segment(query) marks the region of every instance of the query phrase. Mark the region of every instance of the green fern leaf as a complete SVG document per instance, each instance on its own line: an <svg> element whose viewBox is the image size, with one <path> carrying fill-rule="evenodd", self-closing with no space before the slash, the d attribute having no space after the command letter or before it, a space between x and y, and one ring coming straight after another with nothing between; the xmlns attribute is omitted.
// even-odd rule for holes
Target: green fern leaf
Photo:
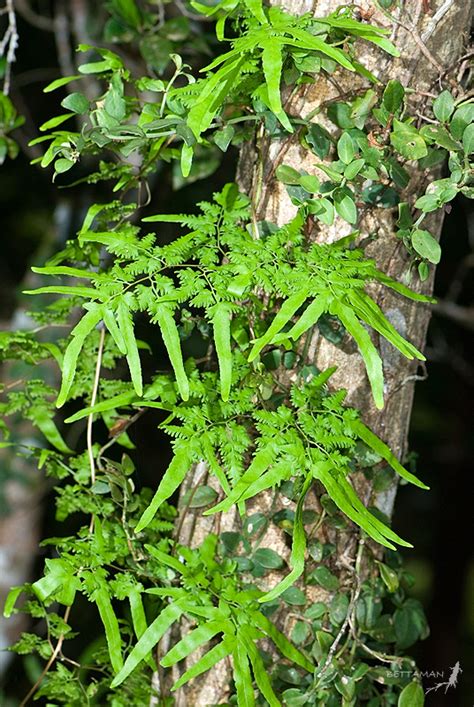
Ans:
<svg viewBox="0 0 474 707"><path fill-rule="evenodd" d="M175 683L171 689L175 691L194 678L212 669L217 664L231 654L235 644L234 639L225 636L224 640L212 648L207 652L182 675Z"/></svg>
<svg viewBox="0 0 474 707"><path fill-rule="evenodd" d="M150 504L141 516L135 529L135 533L139 533L151 523L160 505L172 495L180 485L185 477L192 463L192 453L188 447L181 447L176 450L175 455L167 469Z"/></svg>
<svg viewBox="0 0 474 707"><path fill-rule="evenodd" d="M150 653L166 632L179 618L183 614L182 602L185 600L179 600L165 608L146 630L132 650L125 662L123 666L115 677L111 684L111 689L115 688L123 682L130 674L146 657Z"/></svg>
<svg viewBox="0 0 474 707"><path fill-rule="evenodd" d="M232 354L231 350L230 315L230 311L228 306L225 302L217 304L213 309L212 316L214 339L219 366L222 399L226 402L229 398L232 376Z"/></svg>
<svg viewBox="0 0 474 707"><path fill-rule="evenodd" d="M121 299L118 306L117 313L117 318L119 330L124 344L126 348L126 357L129 368L132 381L136 393L140 398L143 394L143 389L141 365L137 344L134 332L132 315L124 299Z"/></svg>
<svg viewBox="0 0 474 707"><path fill-rule="evenodd" d="M56 403L57 408L62 407L66 401L75 376L77 363L78 358L87 337L102 319L102 312L101 308L95 305L89 305L89 310L71 332L71 340L64 355L62 370L62 381L61 388Z"/></svg>

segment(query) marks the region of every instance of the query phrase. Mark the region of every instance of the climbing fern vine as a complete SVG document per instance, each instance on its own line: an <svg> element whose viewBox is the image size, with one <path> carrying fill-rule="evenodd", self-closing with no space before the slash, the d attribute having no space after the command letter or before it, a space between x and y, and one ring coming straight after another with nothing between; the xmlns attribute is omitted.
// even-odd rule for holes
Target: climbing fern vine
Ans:
<svg viewBox="0 0 474 707"><path fill-rule="evenodd" d="M418 683L384 677L383 664L414 667L403 651L428 631L419 604L405 595L410 579L401 568L395 545L410 546L389 527L389 520L359 496L350 474L361 470L383 491L395 478L427 488L362 421L360 412L344 404L345 392L330 385L334 368L319 372L308 358L308 343L316 327L326 332L329 324L353 339L363 360L376 407L384 407L383 366L372 336L376 332L407 358L424 360L423 354L399 333L373 298L373 284L423 304L433 300L381 272L358 244L360 211L366 205L398 208L398 237L409 253L413 281L425 279L440 256L438 241L421 226L426 214L449 203L460 191L471 198L474 104L444 91L434 100L432 121L420 130L410 116L405 88L396 80L383 87L356 57L364 41L396 57L398 53L383 29L354 19L350 7L325 18L296 17L255 0L227 0L211 6L193 1L194 10L216 20L217 39L230 47L197 74L175 53L172 72L167 78L133 75L116 52L82 45L79 50L98 57L80 66L80 75L56 80L45 89L48 93L91 74L102 92L92 100L81 92L70 93L61 103L66 112L47 120L34 143L44 148L41 166L53 165L55 179L83 164L97 166L81 180L111 184L112 201L90 205L79 232L43 266L32 269L46 284L25 294L40 297L45 307L32 312L38 330L1 333L1 359L21 359L32 371L22 390L3 390L4 446L17 444L19 453L34 457L56 483L56 512L59 522L78 512L88 516L76 535L49 539L43 577L11 591L4 612L23 611L46 623L47 638L26 632L14 648L20 654L35 652L47 663L33 690L50 704L145 705L155 694L162 705L172 704L172 692L231 657L231 704L314 705L395 704L402 689L411 704L423 704ZM278 141L293 132L315 159L314 174L281 164L274 175L287 189L297 214L283 226L256 220L253 200L231 182L189 214L142 213L150 179L170 162L179 185L195 179L208 156L250 140L256 129ZM337 70L359 73L368 85L352 102L332 102L326 109L333 131L314 119L294 119L281 99L320 73L331 75ZM161 431L170 437L174 454L154 493L139 486L132 451L114 455L116 447L133 448L126 430L152 407L162 412ZM211 477L184 494L181 515L193 507L216 519L235 510L241 519L241 532L220 532L220 520L199 548L181 545L175 533L175 495L200 464ZM337 528L359 527L359 550L349 589L324 564L336 548L317 539L317 529L324 518ZM89 649L84 666L74 664L53 648L73 637L77 596L94 603L103 626L103 639ZM437 180L412 204L401 199L412 160L429 169L448 158L448 176ZM160 334L169 362L167 370L141 370L148 343L137 337L137 323L145 320ZM30 420L46 438L41 446L9 440L7 420L18 413ZM353 227L352 234L327 245L308 238L311 223L329 229L338 218ZM288 510L252 513L250 501L267 489L276 489L288 499ZM292 548L288 563L273 549L259 545L271 522L285 530ZM92 429L100 420L109 431L110 440L101 446L91 433L84 448L70 442L69 426ZM41 378L42 362L52 358L62 371L59 392ZM276 626L282 603L300 613L289 637ZM168 693L161 674L195 654ZM205 351L199 360L186 355L186 339L197 331ZM330 600L307 602L301 586L323 589ZM304 507L306 498L317 490L321 498L321 517ZM63 126L78 116L83 127L76 132ZM66 419L56 425L55 409L65 407ZM262 581L270 572L280 572L264 591ZM185 618L189 629L178 639L176 629ZM66 324L71 332L58 338L56 325ZM384 564L376 546L387 548ZM350 621L353 632L340 641Z"/></svg>

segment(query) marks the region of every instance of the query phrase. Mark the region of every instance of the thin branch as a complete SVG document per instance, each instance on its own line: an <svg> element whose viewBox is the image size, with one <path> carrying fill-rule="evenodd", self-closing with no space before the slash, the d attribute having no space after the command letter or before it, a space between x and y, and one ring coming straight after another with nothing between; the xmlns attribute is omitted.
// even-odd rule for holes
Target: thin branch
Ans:
<svg viewBox="0 0 474 707"><path fill-rule="evenodd" d="M46 67L42 68L37 68L22 72L19 74L15 74L14 81L14 88L20 88L35 83L40 83L53 81L55 79L59 78L60 73L56 68L50 67Z"/></svg>
<svg viewBox="0 0 474 707"><path fill-rule="evenodd" d="M88 30L89 7L85 0L68 0L67 6L70 13L72 34L74 39L74 44L91 44L91 39ZM82 90L89 99L91 100L101 94L101 84L91 75L85 75L82 84ZM83 56L87 57L87 53Z"/></svg>
<svg viewBox="0 0 474 707"><path fill-rule="evenodd" d="M338 646L342 638L350 624L361 590L361 583L358 568L360 564L364 546L364 540L360 539L357 550L356 565L355 569L351 568L352 570L355 581L355 585L352 590L351 597L347 612L344 620L337 635L330 648L325 663L317 675L318 680L322 677L329 667L336 652Z"/></svg>
<svg viewBox="0 0 474 707"><path fill-rule="evenodd" d="M462 260L457 269L454 276L451 280L448 292L445 298L445 302L456 302L460 295L465 285L466 277L470 269L474 269L474 253L470 253Z"/></svg>
<svg viewBox="0 0 474 707"><path fill-rule="evenodd" d="M182 0L175 0L175 4L178 8L182 15L190 19L195 20L201 22L212 22L216 19L212 16L208 17L208 16L192 12L192 11L188 10L185 4ZM159 5L161 6L161 2Z"/></svg>
<svg viewBox="0 0 474 707"><path fill-rule="evenodd" d="M392 15L392 14L380 6L377 1L377 6L386 17L392 22L402 28L409 33L410 33L421 52L436 69L439 75L443 73L443 68L431 53L418 33L417 26L421 12L422 6L420 2L416 16L412 21L412 27L406 24Z"/></svg>
<svg viewBox="0 0 474 707"><path fill-rule="evenodd" d="M6 56L6 61L3 88L3 94L8 95L10 90L11 76L11 67L15 60L16 56L16 50L18 46L19 37L17 29L16 17L13 5L13 0L6 0L5 7L1 10L1 14L6 14L8 18L8 25L4 35L0 43L0 57Z"/></svg>
<svg viewBox="0 0 474 707"><path fill-rule="evenodd" d="M43 31L53 32L54 31L51 19L39 14L33 10L27 0L15 0L15 5L18 12L29 24Z"/></svg>
<svg viewBox="0 0 474 707"><path fill-rule="evenodd" d="M412 35L413 39L419 48L422 53L431 64L435 67L439 74L442 74L444 70L443 68L431 53L420 36L415 28L410 27L404 23L398 20L393 20L398 24L404 29Z"/></svg>
<svg viewBox="0 0 474 707"><path fill-rule="evenodd" d="M97 355L95 374L90 405L93 408L96 402L100 378L100 374L105 336L105 328L102 326L100 333L99 347ZM93 441L92 432L94 417L94 413L89 413L87 420L87 447L90 466L90 471L91 485L95 484L95 461L93 449Z"/></svg>
<svg viewBox="0 0 474 707"><path fill-rule="evenodd" d="M19 706L24 707L36 692L44 678L56 660L61 650L65 637L65 633L61 633L58 639L55 649L46 664L39 677ZM105 328L101 327L100 336L91 400L91 408L96 404L97 397L105 336ZM91 477L91 484L95 483L95 462L93 453L92 440L93 413L90 413L87 420L87 447L90 465ZM68 606L65 611L63 619L67 624L71 610L71 606ZM94 516L92 515L88 532L92 532L94 524ZM78 569L80 573L83 568Z"/></svg>
<svg viewBox="0 0 474 707"><path fill-rule="evenodd" d="M187 513L189 512L191 504L198 487L202 484L208 472L208 464L204 461L199 461L196 465L194 480L195 480L194 486L191 487L190 494L185 506L181 511L178 525L174 533L175 538L179 540L179 538L184 522Z"/></svg>
<svg viewBox="0 0 474 707"><path fill-rule="evenodd" d="M60 652L65 638L65 633L61 633L59 637L55 648L53 652L37 680L23 700L20 702L19 707L25 707L29 701L37 691L46 675L54 663ZM71 610L71 606L68 606L65 611L63 618L63 622L67 623Z"/></svg>
<svg viewBox="0 0 474 707"><path fill-rule="evenodd" d="M99 469L102 469L102 460L104 452L116 443L119 437L127 431L148 409L146 408L141 408L122 425L117 433L112 434L112 437L103 445L99 451L97 458L97 465Z"/></svg>
<svg viewBox="0 0 474 707"><path fill-rule="evenodd" d="M58 60L62 76L68 76L73 75L77 72L72 59L72 51L70 39L70 32L69 21L64 4L60 1L56 6L56 10L53 24ZM70 85L71 90L77 90L77 84L73 89Z"/></svg>
<svg viewBox="0 0 474 707"><path fill-rule="evenodd" d="M426 28L423 32L421 36L421 40L425 43L429 40L439 24L451 8L455 5L455 0L445 0L445 2L440 6L431 19Z"/></svg>
<svg viewBox="0 0 474 707"><path fill-rule="evenodd" d="M451 320L468 329L474 330L474 306L463 306L454 302L438 300L436 308L434 310L435 313Z"/></svg>

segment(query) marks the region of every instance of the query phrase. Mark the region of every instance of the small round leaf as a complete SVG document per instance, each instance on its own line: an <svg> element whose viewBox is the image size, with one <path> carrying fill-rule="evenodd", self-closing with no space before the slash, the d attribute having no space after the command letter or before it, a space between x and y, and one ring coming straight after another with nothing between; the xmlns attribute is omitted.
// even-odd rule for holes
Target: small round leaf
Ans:
<svg viewBox="0 0 474 707"><path fill-rule="evenodd" d="M398 701L398 707L423 707L425 701L423 688L421 687L420 683L414 681L405 686L400 695Z"/></svg>
<svg viewBox="0 0 474 707"><path fill-rule="evenodd" d="M439 244L435 239L427 230L417 229L413 232L411 241L414 249L421 257L432 263L437 264L440 262L441 254L441 248Z"/></svg>

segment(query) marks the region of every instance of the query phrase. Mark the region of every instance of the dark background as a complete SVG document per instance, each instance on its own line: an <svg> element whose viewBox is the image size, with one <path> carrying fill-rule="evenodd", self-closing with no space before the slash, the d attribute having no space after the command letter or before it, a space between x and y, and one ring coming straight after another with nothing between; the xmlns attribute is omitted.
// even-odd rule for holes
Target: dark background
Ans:
<svg viewBox="0 0 474 707"><path fill-rule="evenodd" d="M472 481L474 446L472 430L472 395L474 384L474 367L471 343L474 325L473 302L469 300L469 267L474 266L474 213L467 199L457 198L446 217L442 237L443 259L437 270L435 292L442 302L453 299L469 316L463 324L434 311L427 342L427 379L417 384L410 434L410 448L417 456L417 472L431 487L431 492L423 493L413 486L402 487L398 493L394 522L397 532L414 542L415 550L403 550L406 566L416 579L412 592L425 605L431 630L430 636L411 651L422 670L428 673L444 671L444 678L425 678L426 687L449 678L450 667L459 660L463 671L459 687L444 694L444 689L428 695L428 707L472 705L474 694L474 566L472 554ZM51 171L30 165L26 147L28 140L37 134L37 126L58 112L59 93L43 95L42 87L58 75L56 49L53 36L19 20L21 41L14 73L12 98L18 109L27 118L26 125L17 135L24 149L15 161L7 161L0 169L0 203L2 230L0 269L0 328L9 329L26 301L20 295L30 264L41 265L50 253L74 233L86 205L101 198L87 186L68 191L51 184ZM170 188L169 175L164 174L153 196L153 206L158 211L162 203L166 211L191 209L199 198L206 198L234 174L236 155L227 153L223 166L212 176L174 194ZM152 463L157 421L151 413L131 433L137 445L137 461L144 479L157 475L156 463ZM7 678L13 693L25 695L25 681L21 659L16 659ZM47 537L57 532L50 504L46 499L41 537Z"/></svg>

